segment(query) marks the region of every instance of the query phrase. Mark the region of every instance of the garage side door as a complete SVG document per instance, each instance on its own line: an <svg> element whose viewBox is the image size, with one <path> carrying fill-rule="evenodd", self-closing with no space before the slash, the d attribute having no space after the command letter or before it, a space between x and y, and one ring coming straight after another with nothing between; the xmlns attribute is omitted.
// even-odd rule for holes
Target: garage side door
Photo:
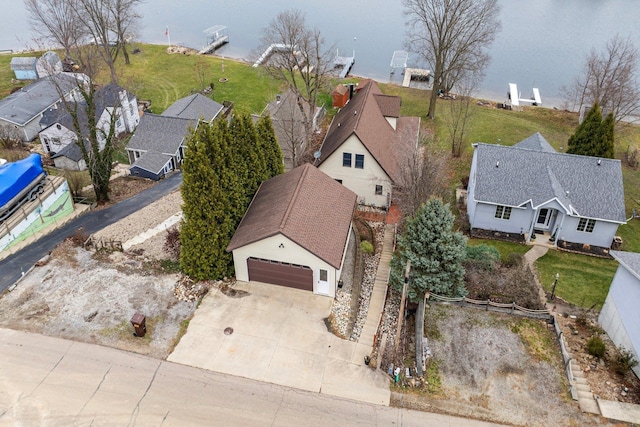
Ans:
<svg viewBox="0 0 640 427"><path fill-rule="evenodd" d="M249 280L279 285L304 290L313 291L313 272L309 267L270 260L251 258L247 260Z"/></svg>

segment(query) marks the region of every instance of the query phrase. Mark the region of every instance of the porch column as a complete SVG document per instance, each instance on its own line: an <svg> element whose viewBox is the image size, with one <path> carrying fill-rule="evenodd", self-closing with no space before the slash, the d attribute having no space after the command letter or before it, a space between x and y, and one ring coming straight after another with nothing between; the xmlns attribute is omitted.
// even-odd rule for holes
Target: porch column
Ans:
<svg viewBox="0 0 640 427"><path fill-rule="evenodd" d="M535 222L537 219L538 215L538 211L537 209L533 209L533 213L530 225L529 233L526 242L529 243L531 238L531 235L533 232Z"/></svg>

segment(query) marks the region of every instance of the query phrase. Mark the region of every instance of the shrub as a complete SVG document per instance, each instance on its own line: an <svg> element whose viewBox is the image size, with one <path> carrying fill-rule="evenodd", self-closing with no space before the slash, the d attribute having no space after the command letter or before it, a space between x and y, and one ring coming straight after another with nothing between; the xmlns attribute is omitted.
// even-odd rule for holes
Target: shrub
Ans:
<svg viewBox="0 0 640 427"><path fill-rule="evenodd" d="M363 253L366 254L372 254L374 250L374 248L372 244L368 241L364 240L361 243L361 248Z"/></svg>
<svg viewBox="0 0 640 427"><path fill-rule="evenodd" d="M611 361L611 364L613 371L622 376L623 376L637 365L638 365L638 361L635 357L630 351L623 347L621 347L615 359Z"/></svg>
<svg viewBox="0 0 640 427"><path fill-rule="evenodd" d="M594 357L601 358L605 355L606 349L605 345L602 339L598 335L594 335L587 341L586 346L587 352Z"/></svg>
<svg viewBox="0 0 640 427"><path fill-rule="evenodd" d="M167 231L166 239L163 246L163 250L170 255L172 260L177 261L180 257L181 244L180 239L180 231L176 228L172 228Z"/></svg>
<svg viewBox="0 0 640 427"><path fill-rule="evenodd" d="M500 259L500 254L496 248L483 243L483 244L475 246L466 246L466 264L486 271L492 271Z"/></svg>

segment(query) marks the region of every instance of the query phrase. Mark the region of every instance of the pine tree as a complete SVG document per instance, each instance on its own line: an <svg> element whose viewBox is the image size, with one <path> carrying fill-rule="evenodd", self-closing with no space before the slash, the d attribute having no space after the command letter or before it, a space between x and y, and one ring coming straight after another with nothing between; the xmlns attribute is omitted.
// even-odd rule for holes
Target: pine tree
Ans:
<svg viewBox="0 0 640 427"><path fill-rule="evenodd" d="M421 301L427 291L446 296L457 297L466 295L466 289L464 283L464 268L462 264L466 256L466 239L461 233L453 231L454 217L448 206L438 199L430 199L419 209L414 218L408 220L405 234L398 239L399 250L392 259L392 268L390 280L393 286L401 289L404 281L404 270L407 260L411 261L411 271L408 290L408 294L411 300L415 302Z"/></svg>
<svg viewBox="0 0 640 427"><path fill-rule="evenodd" d="M600 139L600 130L602 119L601 111L598 103L595 103L589 111L582 122L578 127L573 135L569 138L567 154L592 155L595 146L600 144L594 143L594 138Z"/></svg>
<svg viewBox="0 0 640 427"><path fill-rule="evenodd" d="M265 163L265 180L284 172L284 165L282 152L277 140L270 116L267 115L260 118L257 124L256 128L261 145Z"/></svg>

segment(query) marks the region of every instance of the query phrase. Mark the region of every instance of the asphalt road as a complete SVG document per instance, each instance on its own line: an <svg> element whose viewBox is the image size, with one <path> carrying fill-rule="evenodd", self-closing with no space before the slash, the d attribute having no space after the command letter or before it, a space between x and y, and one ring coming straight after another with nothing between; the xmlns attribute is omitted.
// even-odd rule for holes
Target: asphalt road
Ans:
<svg viewBox="0 0 640 427"><path fill-rule="evenodd" d="M91 211L69 222L30 245L0 261L0 293L4 292L10 285L14 283L40 259L51 251L58 244L81 228L87 233L90 234L118 221L123 218L166 195L178 188L182 182L182 172L177 172L154 186L128 199L102 210Z"/></svg>

